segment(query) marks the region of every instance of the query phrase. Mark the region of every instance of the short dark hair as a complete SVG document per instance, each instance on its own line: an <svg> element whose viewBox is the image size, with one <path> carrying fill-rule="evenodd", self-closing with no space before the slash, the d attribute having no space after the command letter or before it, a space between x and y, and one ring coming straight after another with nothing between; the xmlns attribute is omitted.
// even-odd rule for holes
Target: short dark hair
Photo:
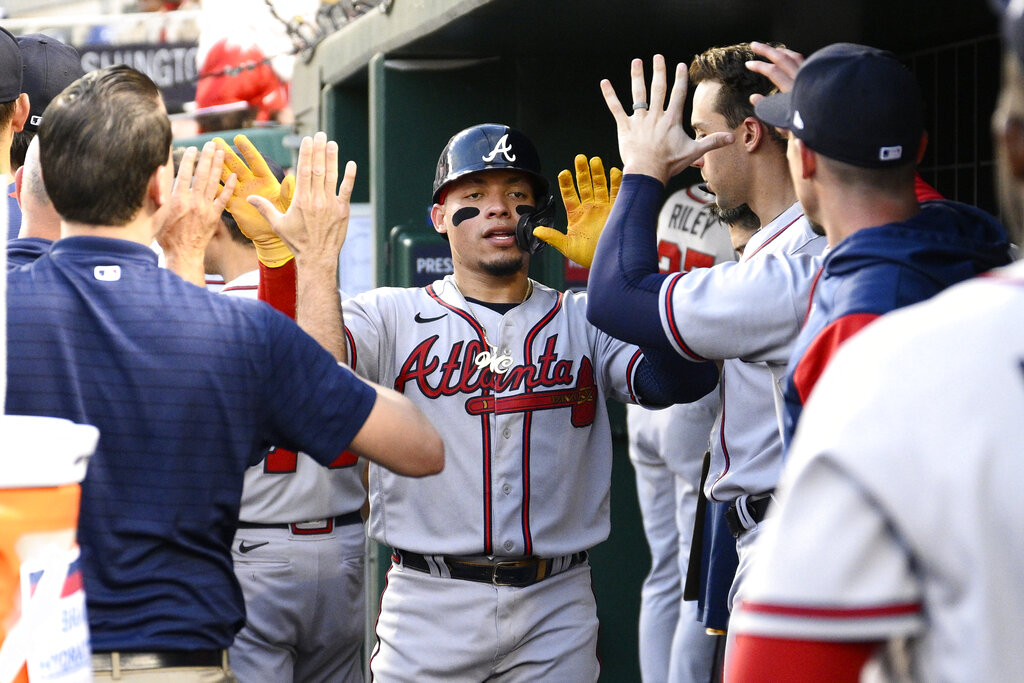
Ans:
<svg viewBox="0 0 1024 683"><path fill-rule="evenodd" d="M0 128L3 128L9 125L13 119L17 104L17 99L8 102L0 103Z"/></svg>
<svg viewBox="0 0 1024 683"><path fill-rule="evenodd" d="M695 56L689 68L689 81L694 86L704 81L720 82L723 86L719 92L716 104L718 110L731 128L738 127L747 117L756 116L749 97L753 94L768 95L778 91L767 77L749 70L745 62L760 59L747 42L724 47L713 47ZM772 127L766 125L770 138L785 147L786 139ZM770 43L775 47L785 47L780 43Z"/></svg>
<svg viewBox="0 0 1024 683"><path fill-rule="evenodd" d="M24 165L25 157L28 147L35 136L35 132L26 130L22 130L14 133L10 149L10 161L12 171Z"/></svg>
<svg viewBox="0 0 1024 683"><path fill-rule="evenodd" d="M917 167L913 156L897 165L885 168L865 167L851 164L819 154L819 163L827 167L836 178L839 185L867 193L889 195L898 197L914 190Z"/></svg>
<svg viewBox="0 0 1024 683"><path fill-rule="evenodd" d="M147 186L152 175L160 166L167 163L172 137L170 123L154 82L144 74L123 64L91 72L76 81L52 101L39 128L41 166L47 191L57 212L66 220L91 225L124 225L134 218L144 201Z"/></svg>

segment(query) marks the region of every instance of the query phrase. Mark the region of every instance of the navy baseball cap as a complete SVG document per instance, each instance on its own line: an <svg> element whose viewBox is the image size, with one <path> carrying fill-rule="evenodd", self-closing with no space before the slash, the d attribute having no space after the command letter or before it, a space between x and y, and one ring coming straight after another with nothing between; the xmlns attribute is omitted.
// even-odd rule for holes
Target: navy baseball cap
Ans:
<svg viewBox="0 0 1024 683"><path fill-rule="evenodd" d="M69 85L84 74L79 53L75 48L45 34L30 34L16 38L23 60L23 74L22 91L29 95L30 113L24 127L25 131L36 132L46 106Z"/></svg>
<svg viewBox="0 0 1024 683"><path fill-rule="evenodd" d="M6 103L16 100L22 92L22 56L15 37L7 30L0 26L0 103Z"/></svg>
<svg viewBox="0 0 1024 683"><path fill-rule="evenodd" d="M769 96L755 104L756 115L768 125L788 130L813 150L826 157L860 167L883 168L915 162L924 130L924 117L921 92L915 77L889 52L866 46L848 43L837 43L818 50L809 57L798 70L792 91Z"/></svg>

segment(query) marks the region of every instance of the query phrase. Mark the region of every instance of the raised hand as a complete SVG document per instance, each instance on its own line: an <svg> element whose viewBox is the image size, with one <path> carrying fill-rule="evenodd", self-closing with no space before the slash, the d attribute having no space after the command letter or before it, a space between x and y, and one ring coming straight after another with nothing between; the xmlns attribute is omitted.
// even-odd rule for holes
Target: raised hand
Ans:
<svg viewBox="0 0 1024 683"><path fill-rule="evenodd" d="M356 174L356 164L349 160L341 183L338 187L338 144L333 141L327 141L326 134L319 132L313 138L305 137L300 146L296 173L294 194L285 212L279 205L260 194L249 196L248 201L295 255L302 253L332 254L336 258L346 237L350 210L350 200Z"/></svg>
<svg viewBox="0 0 1024 683"><path fill-rule="evenodd" d="M804 60L804 55L786 48L775 47L764 43L756 42L751 42L751 50L769 61L752 60L746 62L746 67L753 72L766 76L782 92L788 92L792 89L796 74ZM751 95L750 100L753 105L765 97L760 94L756 93Z"/></svg>
<svg viewBox="0 0 1024 683"><path fill-rule="evenodd" d="M163 249L168 267L184 279L200 286L205 286L205 275L203 261L205 250L216 229L237 181L233 173L226 174L223 188L220 183L225 156L213 142L207 142L200 155L194 147L187 148L180 164L163 223L156 236L157 241Z"/></svg>
<svg viewBox="0 0 1024 683"><path fill-rule="evenodd" d="M338 187L338 145L320 131L313 138L304 137L299 150L294 194L286 212L282 213L274 203L259 194L247 198L294 254L297 268L296 293L296 321L342 363L348 360L337 280L338 257L346 236L350 214L350 202L356 174L356 164L348 161L342 181Z"/></svg>
<svg viewBox="0 0 1024 683"><path fill-rule="evenodd" d="M237 186L228 203L227 209L235 219L241 231L254 242L259 260L270 267L279 267L292 258L292 254L255 207L247 201L249 196L258 195L270 201L281 212L287 211L294 191L294 177L289 175L279 184L260 153L243 133L234 137L235 144L245 159L240 158L222 138L213 138L219 149L224 152L224 164L222 177L234 172L238 179Z"/></svg>
<svg viewBox="0 0 1024 683"><path fill-rule="evenodd" d="M616 122L620 155L623 162L623 172L649 175L665 183L673 176L679 173L707 152L732 142L732 133L715 133L698 140L689 137L682 127L682 118L687 89L687 72L685 64L677 64L674 83L666 105L667 78L664 57L656 54L653 59L653 70L650 97L648 101L643 63L639 58L631 62L631 93L633 100L633 113L627 115L608 79L601 80L601 87L606 103Z"/></svg>
<svg viewBox="0 0 1024 683"><path fill-rule="evenodd" d="M570 171L564 169L558 176L560 190L568 219L567 233L563 233L550 227L537 227L533 234L556 249L568 258L584 267L590 267L598 240L619 189L622 173L618 168L610 168L610 184L601 159L597 157L590 158L589 165L585 155L580 154L574 158L576 179L575 186Z"/></svg>

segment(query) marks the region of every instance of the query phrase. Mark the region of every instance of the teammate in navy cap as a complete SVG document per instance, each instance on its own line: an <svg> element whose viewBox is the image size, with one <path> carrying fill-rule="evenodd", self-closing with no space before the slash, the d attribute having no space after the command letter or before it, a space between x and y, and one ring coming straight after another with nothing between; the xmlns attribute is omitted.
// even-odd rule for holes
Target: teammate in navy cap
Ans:
<svg viewBox="0 0 1024 683"><path fill-rule="evenodd" d="M16 169L23 163L26 149L37 131L47 105L66 87L85 73L78 52L75 48L45 34L30 34L17 37L23 60L23 74L22 89L29 97L30 111L23 130L15 134L11 150L12 168Z"/></svg>
<svg viewBox="0 0 1024 683"><path fill-rule="evenodd" d="M816 282L811 308L787 368L785 438L791 438L802 407L835 350L847 339L883 313L926 299L951 284L1009 262L1009 243L1004 228L990 215L974 207L950 201L919 202L915 193L915 169L923 154L926 137L921 93L915 78L891 53L860 44L838 43L814 52L780 88L786 90L756 102L756 112L766 123L789 131L790 173L807 214L825 235L831 248ZM764 55L781 59L787 57L771 46L763 46Z"/></svg>
<svg viewBox="0 0 1024 683"><path fill-rule="evenodd" d="M730 680L835 680L1008 681L1021 676L1024 633L1018 627L1024 604L1020 568L1024 563L1024 516L1018 482L1024 477L1019 421L1024 405L1020 362L1024 354L1024 264L1018 263L953 286L928 301L886 315L843 345L817 384L798 425L779 491L776 523L762 539L761 557L732 624L737 638ZM999 3L1004 15L1003 83L992 126L1002 209L1018 242L1024 232L1024 45L1023 2Z"/></svg>
<svg viewBox="0 0 1024 683"><path fill-rule="evenodd" d="M0 176L6 181L8 210L8 239L16 237L20 228L21 214L16 200L11 195L14 189L14 170L11 164L11 148L13 136L25 126L29 115L29 98L22 91L23 71L23 59L16 38L8 31L0 26Z"/></svg>

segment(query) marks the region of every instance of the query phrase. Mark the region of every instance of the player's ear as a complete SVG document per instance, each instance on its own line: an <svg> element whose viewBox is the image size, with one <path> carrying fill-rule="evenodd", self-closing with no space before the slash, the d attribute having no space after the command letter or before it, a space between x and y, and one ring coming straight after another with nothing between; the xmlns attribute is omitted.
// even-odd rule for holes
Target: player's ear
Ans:
<svg viewBox="0 0 1024 683"><path fill-rule="evenodd" d="M768 132L764 124L755 117L751 116L742 121L740 134L742 143L748 152L756 151L766 138Z"/></svg>
<svg viewBox="0 0 1024 683"><path fill-rule="evenodd" d="M816 153L808 147L796 137L791 143L797 145L799 157L799 161L801 168L801 177L805 179L812 177L816 171Z"/></svg>
<svg viewBox="0 0 1024 683"><path fill-rule="evenodd" d="M920 164L924 157L929 139L927 131L923 131L921 136L915 162L916 164Z"/></svg>
<svg viewBox="0 0 1024 683"><path fill-rule="evenodd" d="M434 204L431 209L431 218L435 231L443 235L447 234L447 227L444 222L445 210L442 204Z"/></svg>
<svg viewBox="0 0 1024 683"><path fill-rule="evenodd" d="M16 101L15 111L12 120L12 131L17 132L22 131L30 113L30 102L28 93L21 93Z"/></svg>
<svg viewBox="0 0 1024 683"><path fill-rule="evenodd" d="M1015 117L1009 117L1000 132L1001 141L1004 148L1009 169L1015 178L1024 180L1024 121Z"/></svg>
<svg viewBox="0 0 1024 683"><path fill-rule="evenodd" d="M22 164L15 172L15 186L14 195L20 206L22 202L21 197L24 171L24 167Z"/></svg>
<svg viewBox="0 0 1024 683"><path fill-rule="evenodd" d="M152 201L156 209L158 209L168 202L171 189L165 187L163 177L166 172L166 164L157 168L150 177L147 184L146 195L147 199ZM171 185L173 188L173 180Z"/></svg>

